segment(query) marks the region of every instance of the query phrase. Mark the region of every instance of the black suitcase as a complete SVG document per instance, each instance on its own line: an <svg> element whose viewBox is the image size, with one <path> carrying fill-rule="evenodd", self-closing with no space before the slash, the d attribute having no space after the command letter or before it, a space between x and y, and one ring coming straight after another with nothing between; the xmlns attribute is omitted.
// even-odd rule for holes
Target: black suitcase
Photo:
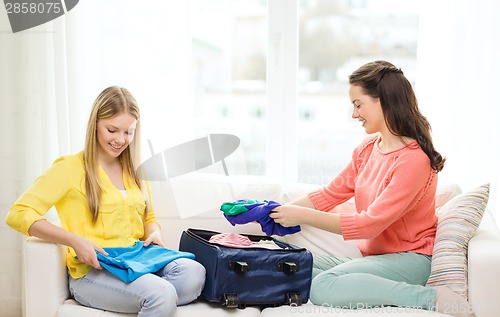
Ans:
<svg viewBox="0 0 500 317"><path fill-rule="evenodd" d="M254 242L265 240L272 240L282 249L265 249L258 247L235 248L211 243L209 241L211 237L219 232L190 228L183 232L180 241L179 250L195 253L195 259L206 268L206 282L201 296L210 302L218 303L231 308L243 308L248 305L269 306L292 305L300 305L307 302L309 298L312 270L312 255L308 250L291 245L268 236L250 235L244 235Z"/></svg>

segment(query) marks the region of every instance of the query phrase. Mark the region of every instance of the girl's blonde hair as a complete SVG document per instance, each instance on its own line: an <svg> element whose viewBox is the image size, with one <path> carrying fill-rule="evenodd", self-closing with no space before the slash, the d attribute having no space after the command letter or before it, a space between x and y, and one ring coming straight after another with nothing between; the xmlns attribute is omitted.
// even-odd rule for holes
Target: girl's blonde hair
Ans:
<svg viewBox="0 0 500 317"><path fill-rule="evenodd" d="M85 144L83 154L85 170L85 186L87 198L87 202L94 222L97 220L100 203L101 191L101 185L99 181L99 164L97 158L97 149L98 145L97 136L97 122L102 119L107 119L115 117L122 113L127 113L133 116L137 121L133 142L121 153L119 157L124 173L130 177L143 192L144 187L141 180L137 175L135 166L139 164L140 144L140 113L138 105L132 94L125 88L116 86L112 86L103 90L98 96L94 102L89 119L87 129ZM146 205L145 216L146 218L148 207L148 199L145 199Z"/></svg>

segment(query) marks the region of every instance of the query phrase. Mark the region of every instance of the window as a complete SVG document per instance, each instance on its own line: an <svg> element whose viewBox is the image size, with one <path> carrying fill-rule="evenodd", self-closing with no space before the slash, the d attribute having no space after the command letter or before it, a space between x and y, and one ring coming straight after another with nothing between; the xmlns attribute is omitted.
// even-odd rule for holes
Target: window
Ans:
<svg viewBox="0 0 500 317"><path fill-rule="evenodd" d="M235 134L240 137L244 160L235 171L255 175L271 175L285 180L320 184L328 182L349 160L353 149L365 135L364 131L351 117L352 108L348 96L347 75L365 62L377 59L386 59L401 67L410 80L414 80L418 29L418 1L401 3L397 1L310 0L294 1L192 1L193 55L197 114L204 120L204 129Z"/></svg>
<svg viewBox="0 0 500 317"><path fill-rule="evenodd" d="M265 175L265 154L267 133L266 124L266 55L267 39L266 35L267 13L266 1L254 0L235 1L205 0L191 1L189 16L192 46L192 71L194 115L199 123L198 134L223 133L236 135L241 140L239 152L227 160L229 174ZM200 171L210 173L221 173L221 165L215 164Z"/></svg>
<svg viewBox="0 0 500 317"><path fill-rule="evenodd" d="M402 68L408 78L414 83L418 28L418 1L398 1L304 0L299 3L298 25L299 33L298 112L297 138L298 148L298 181L317 184L325 184L343 168L349 160L353 149L365 136L365 132L357 122L351 118L352 107L348 95L348 75L364 63L379 59L385 59Z"/></svg>
<svg viewBox="0 0 500 317"><path fill-rule="evenodd" d="M79 6L80 14L68 17L68 24L79 30L78 43L68 62L84 74L81 83L89 93L84 96L72 96L79 104L79 109L88 109L98 91L111 84L124 85L136 95L143 112L143 138L151 141L151 147L143 146L143 159L177 145L215 133L235 134L241 141L240 146L226 161L228 173L234 175L267 175L286 182L327 183L348 161L353 149L364 136L364 131L351 117L352 108L348 96L347 75L367 60L387 59L400 66L412 80L415 67L418 20L418 1L378 0L226 0L152 1L140 9L135 2L110 1L105 3L90 0ZM224 174L223 165L214 164L196 172ZM96 15L96 23L89 26L85 17ZM109 15L115 11L121 14Z"/></svg>

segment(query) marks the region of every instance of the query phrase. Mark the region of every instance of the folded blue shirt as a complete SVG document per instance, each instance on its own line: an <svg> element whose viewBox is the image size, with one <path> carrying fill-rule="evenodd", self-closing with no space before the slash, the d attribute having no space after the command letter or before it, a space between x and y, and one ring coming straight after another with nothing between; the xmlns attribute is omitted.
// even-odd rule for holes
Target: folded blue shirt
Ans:
<svg viewBox="0 0 500 317"><path fill-rule="evenodd" d="M181 258L189 258L194 259L194 254L187 252L172 250L152 244L146 247L143 246L143 241L139 241L130 247L103 248L108 254L108 257L97 252L98 259L101 266L113 274L126 283L129 283L141 276L148 273L155 273L172 261Z"/></svg>
<svg viewBox="0 0 500 317"><path fill-rule="evenodd" d="M260 224L263 232L268 236L275 235L282 236L299 232L301 229L299 225L290 227L286 227L275 222L269 215L274 208L281 206L282 205L274 201L239 200L232 202L227 202L222 205L220 209L224 212L225 217L233 226L237 224L244 224L256 221Z"/></svg>

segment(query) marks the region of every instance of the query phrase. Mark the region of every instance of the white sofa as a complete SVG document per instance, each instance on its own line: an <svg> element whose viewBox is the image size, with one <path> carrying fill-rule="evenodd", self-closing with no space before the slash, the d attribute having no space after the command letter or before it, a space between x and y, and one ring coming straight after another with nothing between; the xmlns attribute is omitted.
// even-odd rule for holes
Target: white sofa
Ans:
<svg viewBox="0 0 500 317"><path fill-rule="evenodd" d="M283 185L264 178L231 178L201 179L197 178L174 184L153 184L153 191L156 195L155 204L165 241L170 248L176 249L182 231L188 228L199 228L225 232L233 232L261 234L259 224L251 224L233 227L223 218L221 213L214 204L220 204L221 200L232 200L246 198L275 200L284 203L306 193L317 186L302 184ZM114 313L83 307L70 298L67 285L67 274L64 263L65 247L57 245L35 238L28 238L25 243L23 254L23 316L28 317L54 317L132 316L136 315ZM500 234L489 211L487 211L480 227L470 242L468 256L469 297L478 317L500 317L500 304L497 296L500 291ZM231 309L199 300L189 305L178 307L175 317L221 317L226 316L249 317L254 316L271 317L300 315L307 316L333 316L359 314L363 316L381 315L408 316L444 315L439 313L409 308L391 307L351 310L330 307L316 306L309 303L297 307L287 306L268 308L247 307L243 309ZM309 227L303 226L301 232L283 239L294 244L305 247L317 254L331 254L351 256L360 256L355 241L345 242L339 236ZM178 194L187 185L191 193L184 201ZM192 193L198 191L203 197L193 197ZM204 204L208 210L195 210Z"/></svg>

